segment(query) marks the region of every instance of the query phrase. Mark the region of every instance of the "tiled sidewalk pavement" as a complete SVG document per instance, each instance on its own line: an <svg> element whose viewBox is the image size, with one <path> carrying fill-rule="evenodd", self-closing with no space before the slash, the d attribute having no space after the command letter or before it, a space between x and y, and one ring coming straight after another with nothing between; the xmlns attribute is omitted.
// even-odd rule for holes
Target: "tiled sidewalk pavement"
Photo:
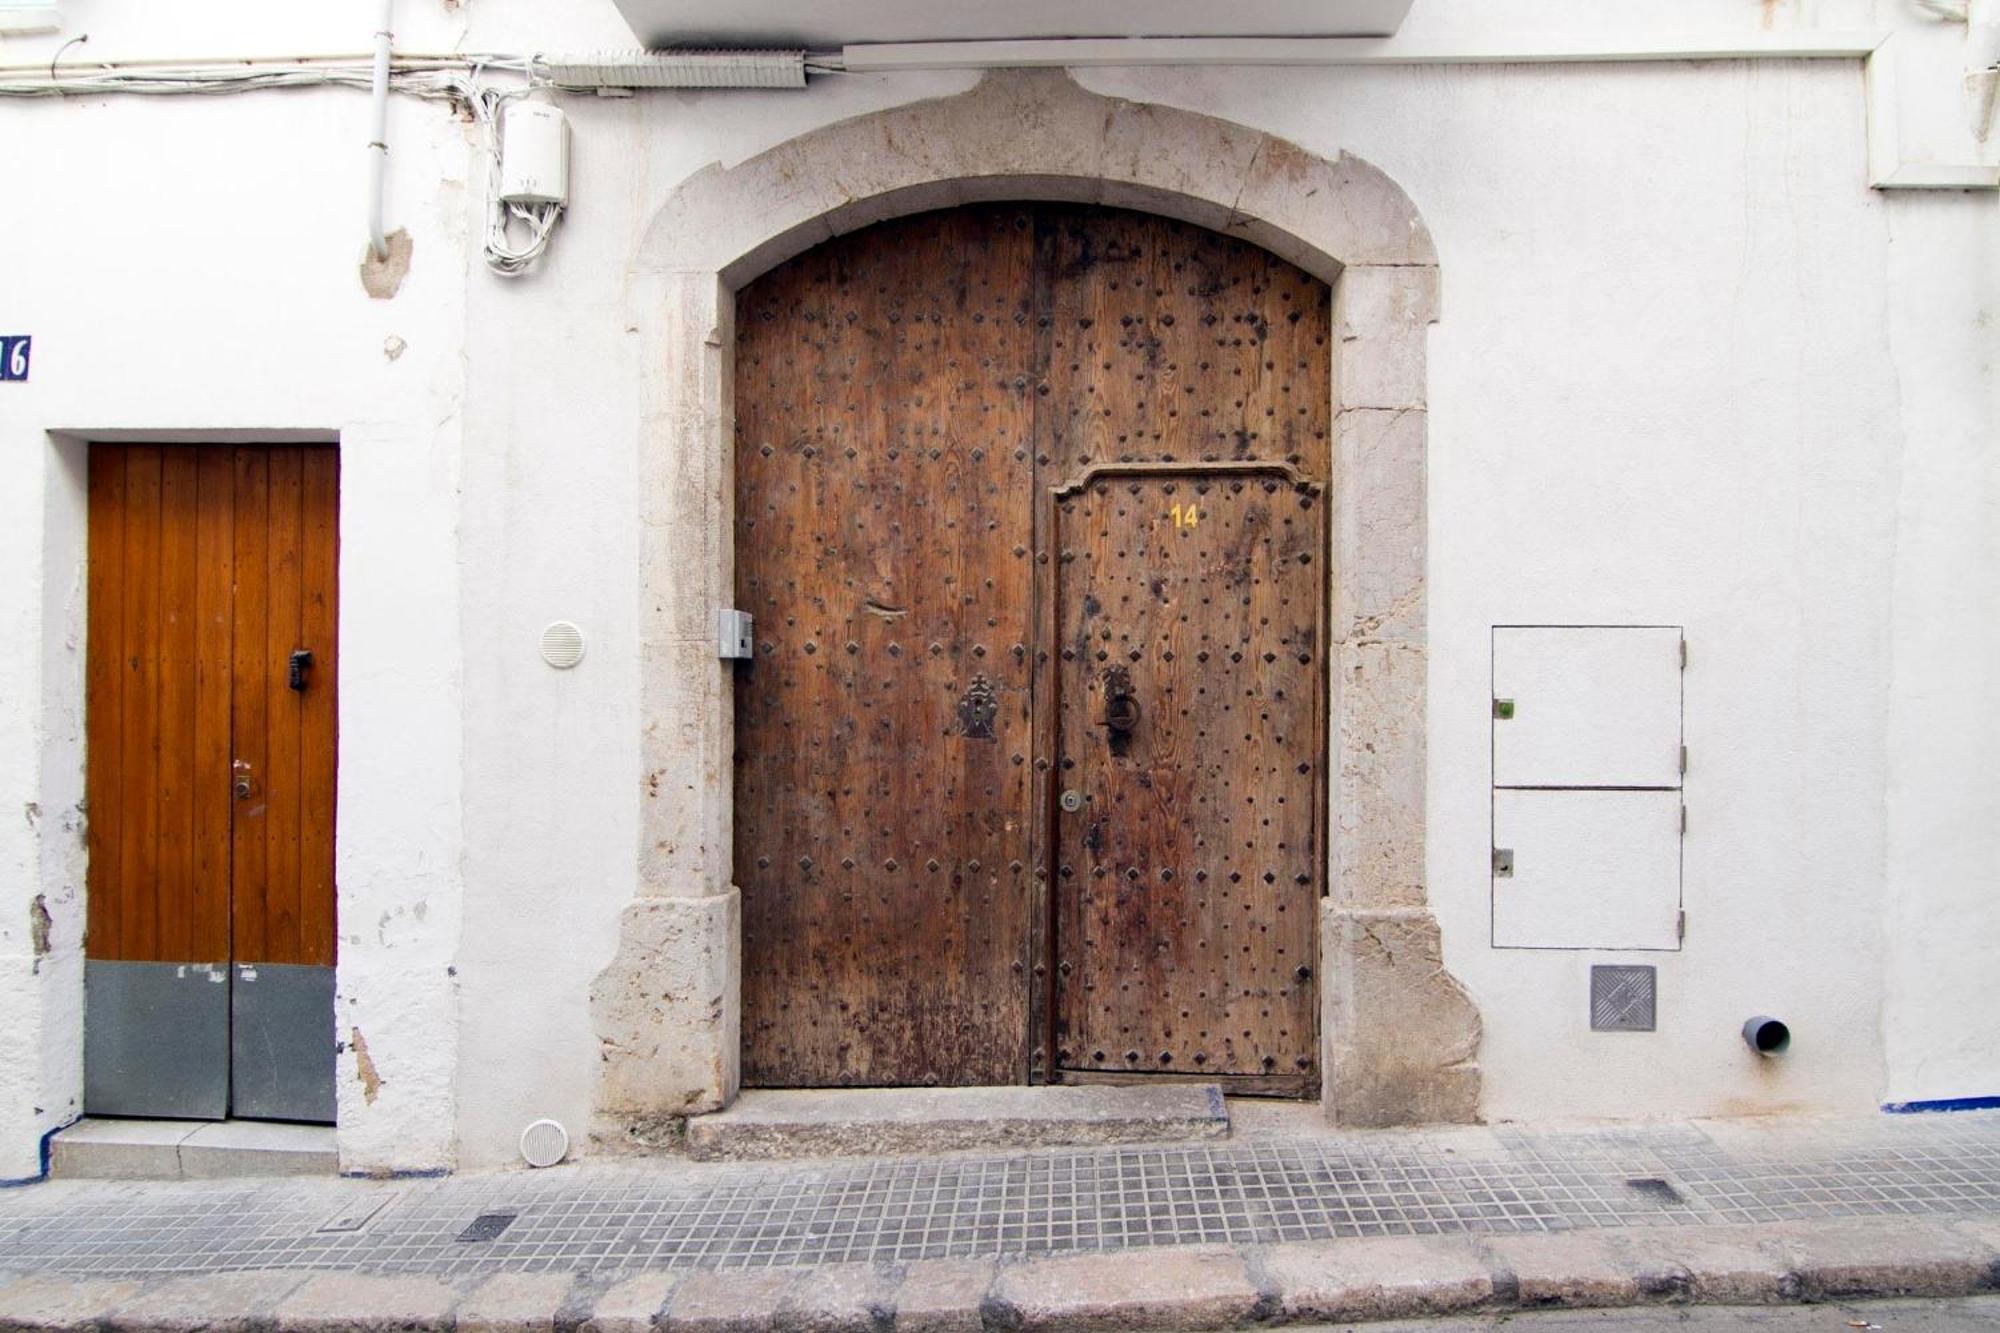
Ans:
<svg viewBox="0 0 2000 1333"><path fill-rule="evenodd" d="M56 1182L0 1193L0 1272L19 1276L0 1292L0 1327L177 1326L257 1313L288 1329L351 1326L354 1303L384 1302L388 1322L534 1325L663 1321L689 1333L744 1327L1219 1326L1255 1318L1345 1318L1554 1303L1619 1304L1646 1299L1768 1300L1830 1294L1962 1293L2000 1283L2000 1114L1850 1121L1720 1121L1595 1130L1487 1129L1353 1135L1296 1132L1198 1144L807 1163L620 1162L409 1181Z"/></svg>

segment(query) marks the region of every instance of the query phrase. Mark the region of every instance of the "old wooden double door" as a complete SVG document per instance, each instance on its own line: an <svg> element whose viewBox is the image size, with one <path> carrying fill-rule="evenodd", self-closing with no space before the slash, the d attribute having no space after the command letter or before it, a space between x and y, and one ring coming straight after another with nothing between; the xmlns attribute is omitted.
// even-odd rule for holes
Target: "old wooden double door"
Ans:
<svg viewBox="0 0 2000 1333"><path fill-rule="evenodd" d="M1257 248L1186 223L1103 208L1017 203L922 214L835 239L781 266L739 293L736 359L735 557L738 605L755 616L756 652L736 675L734 861L744 901L744 1071L752 1086L899 1085L1198 1078L1243 1091L1306 1095L1318 1087L1316 913L1323 882L1330 335L1326 284Z"/></svg>
<svg viewBox="0 0 2000 1333"><path fill-rule="evenodd" d="M86 948L85 1111L103 1115L332 1121L334 1109L334 868L338 454L332 445L243 446L92 445L88 462L88 634L86 675L88 902Z"/></svg>

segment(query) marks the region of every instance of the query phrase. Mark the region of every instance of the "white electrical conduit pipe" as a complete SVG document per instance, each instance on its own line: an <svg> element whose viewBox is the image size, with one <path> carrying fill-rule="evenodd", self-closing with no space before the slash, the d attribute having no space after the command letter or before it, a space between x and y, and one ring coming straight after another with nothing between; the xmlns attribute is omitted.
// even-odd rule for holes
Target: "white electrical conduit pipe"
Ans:
<svg viewBox="0 0 2000 1333"><path fill-rule="evenodd" d="M1865 62L1870 184L1879 189L2000 189L2000 168L1977 163L1907 163L1902 161L1896 123L1894 40L1882 32L1862 30L1805 31L1785 33L1674 33L1616 39L1572 34L1532 34L1474 39L1443 37L1335 38L1096 38L854 44L835 52L805 53L801 62L806 72L872 72L1036 66L1080 67L1182 65L1334 66L1527 63L1604 63L1721 60L1858 59ZM132 60L63 66L54 76L43 64L0 66L0 97L119 92L186 93L244 91L261 78L283 78L288 86L359 81L358 57L341 55L284 59ZM759 65L774 52L633 52L537 59L523 56L423 54L395 58L389 67L406 78L503 69L529 78L557 67L575 86L657 86L679 81L664 74L685 62L705 86L725 86L731 59L750 58ZM375 80L378 168L386 163L381 61L387 48L389 0L385 1ZM371 211L371 246L381 246L379 202ZM744 81L771 87L771 71L760 69ZM401 89L435 97L445 88L405 86Z"/></svg>
<svg viewBox="0 0 2000 1333"><path fill-rule="evenodd" d="M1607 39L1589 34L1542 33L1470 38L1437 37L1323 38L1209 37L1065 38L853 44L841 48L838 67L851 73L1037 66L1052 67L1195 65L1321 66L1395 64L1597 63L1739 59L1863 59L1884 42L1881 32L1854 30L1803 31L1783 33L1737 32L1675 33Z"/></svg>
<svg viewBox="0 0 2000 1333"><path fill-rule="evenodd" d="M371 253L378 262L387 260L388 248L384 232L384 203L388 153L386 131L394 0L382 0L380 24L375 35L371 90L372 114L370 149L374 156L371 166L368 219Z"/></svg>

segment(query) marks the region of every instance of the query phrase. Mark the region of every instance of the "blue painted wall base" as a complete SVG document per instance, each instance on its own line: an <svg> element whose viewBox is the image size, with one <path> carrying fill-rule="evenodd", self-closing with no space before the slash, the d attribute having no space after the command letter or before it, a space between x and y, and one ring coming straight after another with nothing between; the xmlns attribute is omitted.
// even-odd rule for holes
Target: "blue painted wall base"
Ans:
<svg viewBox="0 0 2000 1333"><path fill-rule="evenodd" d="M1901 1114L2000 1109L2000 1096L1976 1096L1967 1097L1884 1103L1883 1111L1894 1114Z"/></svg>

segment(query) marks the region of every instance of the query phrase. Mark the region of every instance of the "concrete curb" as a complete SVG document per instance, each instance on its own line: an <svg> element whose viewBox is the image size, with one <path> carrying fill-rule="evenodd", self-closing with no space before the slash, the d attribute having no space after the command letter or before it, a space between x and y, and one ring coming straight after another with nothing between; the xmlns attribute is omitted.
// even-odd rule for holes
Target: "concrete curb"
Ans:
<svg viewBox="0 0 2000 1333"><path fill-rule="evenodd" d="M1955 1297L2000 1289L2000 1217L1941 1221L1895 1217L1773 1224L1370 1239L1252 1247L1166 1247L1047 1257L1007 1263L979 1260L594 1275L508 1272L452 1281L429 1276L267 1271L156 1278L74 1279L45 1274L15 1275L0 1282L0 1333L400 1333L439 1329L473 1333L1092 1333L1128 1329L1182 1333L1263 1323L1360 1322L1483 1312L1701 1303L1736 1305L1900 1297Z"/></svg>

